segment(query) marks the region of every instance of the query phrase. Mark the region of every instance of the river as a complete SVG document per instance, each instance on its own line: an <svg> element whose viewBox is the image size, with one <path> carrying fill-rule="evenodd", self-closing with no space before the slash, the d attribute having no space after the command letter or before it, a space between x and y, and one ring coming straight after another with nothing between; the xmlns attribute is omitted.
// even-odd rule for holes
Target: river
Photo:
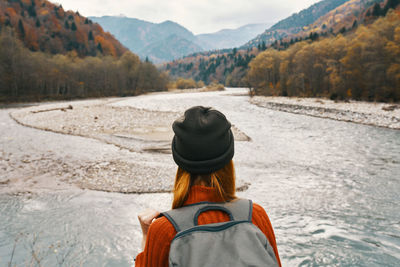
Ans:
<svg viewBox="0 0 400 267"><path fill-rule="evenodd" d="M122 99L112 105L125 106L164 111L182 111L193 105L212 106L222 111L235 126L250 137L251 141L236 142L234 161L238 177L250 183L248 190L238 193L242 197L251 198L265 208L273 225L283 266L400 266L400 131L274 111L250 104L244 89L230 89L222 92L166 94L154 94ZM134 257L140 250L140 227L137 220L137 213L150 206L164 211L169 208L171 197L168 193L151 194L119 194L77 189L73 187L60 189L53 185L46 188L46 180L55 165L80 161L92 157L106 160L130 152L93 139L52 133L21 126L11 119L7 114L14 109L0 109L1 177L22 175L21 181L29 181L29 175L40 175L44 177L39 190L17 194L7 192L7 183L0 185L0 266L7 266L10 261L19 266L27 266L38 260L45 266L132 266ZM46 168L34 161L26 166L18 163L18 158L46 158L50 162ZM7 162L14 162L12 169Z"/></svg>

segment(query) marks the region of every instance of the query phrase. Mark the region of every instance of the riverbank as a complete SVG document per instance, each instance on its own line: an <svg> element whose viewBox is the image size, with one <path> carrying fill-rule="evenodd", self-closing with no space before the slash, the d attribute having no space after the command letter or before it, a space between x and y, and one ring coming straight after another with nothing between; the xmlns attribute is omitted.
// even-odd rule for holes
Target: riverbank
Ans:
<svg viewBox="0 0 400 267"><path fill-rule="evenodd" d="M67 184L71 184L83 189L111 192L130 193L153 193L170 192L173 185L176 168L171 155L171 142L173 135L171 126L174 120L183 114L181 112L163 111L139 108L114 104L134 98L105 98L101 99L49 103L13 110L9 113L10 117L23 126L28 126L22 128L30 135L29 129L33 128L63 135L59 139L66 135L93 139L114 147L118 152L107 155L98 160L92 159L78 160L72 164L67 160L63 160L62 164L51 164L60 174L60 180ZM0 181L8 186L21 188L19 180L15 179L15 175L7 175L8 178ZM248 141L251 139L233 125L233 133L237 141ZM18 164L6 161L7 155L2 158L0 153L0 163L4 159L3 163L5 170L14 170ZM35 180L34 183L37 187L44 183L48 178L36 181L37 176L35 175L27 180ZM243 191L249 186L243 180L238 182L238 189ZM27 154L27 159L23 158L24 166L30 165L31 159ZM39 165L45 164L44 159L34 162ZM43 165L40 169L49 169ZM31 189L24 186L25 191ZM69 146L75 146L72 142Z"/></svg>
<svg viewBox="0 0 400 267"><path fill-rule="evenodd" d="M376 103L357 101L339 102L326 99L316 98L282 97L255 96L250 99L250 103L270 109L292 113L317 117L362 124L395 129L400 129L400 104L380 103Z"/></svg>

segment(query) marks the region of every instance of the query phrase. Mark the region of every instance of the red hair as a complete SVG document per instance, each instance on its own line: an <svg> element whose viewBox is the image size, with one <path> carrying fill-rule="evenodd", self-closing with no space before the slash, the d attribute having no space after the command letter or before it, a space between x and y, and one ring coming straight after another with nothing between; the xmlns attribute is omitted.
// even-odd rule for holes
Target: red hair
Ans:
<svg viewBox="0 0 400 267"><path fill-rule="evenodd" d="M200 177L202 182L204 182L206 185L217 189L217 193L224 202L232 200L236 198L235 193L235 174L234 167L232 159L228 164L226 164L223 168L208 175L194 175L184 170L180 166L177 170L173 192L173 199L172 208L174 209L182 207L188 196L191 187L194 183L195 178Z"/></svg>

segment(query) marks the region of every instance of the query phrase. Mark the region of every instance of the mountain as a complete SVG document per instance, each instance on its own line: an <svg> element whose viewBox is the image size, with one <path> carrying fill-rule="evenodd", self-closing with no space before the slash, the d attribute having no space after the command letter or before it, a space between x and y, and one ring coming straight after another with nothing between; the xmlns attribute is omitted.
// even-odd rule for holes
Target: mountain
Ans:
<svg viewBox="0 0 400 267"><path fill-rule="evenodd" d="M265 31L272 24L249 24L243 26L236 29L224 29L214 33L202 34L196 35L199 44L203 46L207 50L230 48L238 47L242 45L256 36Z"/></svg>
<svg viewBox="0 0 400 267"><path fill-rule="evenodd" d="M105 16L101 17L91 17L89 18L103 26L105 30L109 31L127 47L133 52L138 54L143 59L147 57L155 63L159 63L178 58L187 53L193 53L203 50L201 47L193 43L196 39L194 35L188 30L182 26L172 21L167 21L160 23L153 23L133 18L109 16ZM156 50L159 48L163 48L160 50Z"/></svg>
<svg viewBox="0 0 400 267"><path fill-rule="evenodd" d="M157 63L170 61L184 56L192 53L195 51L199 51L204 50L195 43L179 36L175 34L173 34L160 41L155 42L148 45L138 52L141 55L147 55L148 59L149 59L153 62Z"/></svg>
<svg viewBox="0 0 400 267"><path fill-rule="evenodd" d="M169 73L171 77L178 77L191 78L197 81L201 79L204 83L217 82L223 83L228 86L249 86L246 74L250 62L265 50L272 51L289 50L292 46L299 47L296 43L301 42L305 44L316 42L321 39L332 38L332 39L341 34L351 34L358 29L359 25L368 25L387 13L389 9L397 6L400 0L350 0L321 16L311 24L304 26L293 33L280 38L268 45L264 43L259 44L255 47L246 47L196 53L175 61L167 63L164 68ZM292 15L288 21L295 21ZM270 75L260 71L260 75ZM289 25L284 23L277 23L280 25ZM316 10L312 13L321 13ZM273 57L273 52L269 56Z"/></svg>
<svg viewBox="0 0 400 267"><path fill-rule="evenodd" d="M306 36L313 32L320 33L325 31L336 32L345 31L342 29L351 29L352 27L356 27L358 23L363 23L366 18L366 12L365 11L375 3L380 3L385 0L349 0L349 1L322 16L312 24L305 26L299 34L299 36Z"/></svg>
<svg viewBox="0 0 400 267"><path fill-rule="evenodd" d="M347 31L355 29L360 24L367 24L374 21L377 17L372 15L374 12L374 5L383 6L382 10L387 10L389 4L387 0L349 0L340 6L334 9L322 16L313 23L304 27L298 33L292 34L280 39L280 41L273 44L273 47L278 49L283 48L287 48L289 44L292 44L297 41L307 39L316 39L320 36L324 36L331 34L345 33ZM400 0L389 0L394 3Z"/></svg>
<svg viewBox="0 0 400 267"><path fill-rule="evenodd" d="M242 47L245 48L254 47L260 45L264 42L266 45L270 44L287 36L293 34L297 33L302 30L304 26L307 26L315 22L319 18L327 13L348 1L349 0L324 0L310 6L310 7L292 15L285 19L280 21L255 38L251 40Z"/></svg>
<svg viewBox="0 0 400 267"><path fill-rule="evenodd" d="M194 40L195 38L193 34L185 28L178 24L171 21L166 21L159 24L133 18L110 16L104 16L102 17L90 17L91 20L100 24L105 30L110 32L126 46L134 52L138 52L148 45L155 42L161 41L171 35L176 35L189 40Z"/></svg>
<svg viewBox="0 0 400 267"><path fill-rule="evenodd" d="M100 25L81 15L77 12L69 11L64 10L61 5L55 4L45 0L0 0L0 29L7 26L13 28L24 45L32 51L40 51L55 54L61 53L65 54L73 51L82 57L90 55L94 56L98 54L120 57L127 49L109 33L105 32Z"/></svg>
<svg viewBox="0 0 400 267"><path fill-rule="evenodd" d="M155 63L161 63L177 59L190 54L202 51L215 49L230 48L242 45L268 28L269 24L251 24L240 27L236 29L227 29L219 31L215 33L195 35L184 27L172 21L167 21L160 23L153 23L133 18L110 16L105 16L101 17L90 17L91 20L100 24L106 30L110 32L127 47L133 52L138 54L143 59L147 57Z"/></svg>

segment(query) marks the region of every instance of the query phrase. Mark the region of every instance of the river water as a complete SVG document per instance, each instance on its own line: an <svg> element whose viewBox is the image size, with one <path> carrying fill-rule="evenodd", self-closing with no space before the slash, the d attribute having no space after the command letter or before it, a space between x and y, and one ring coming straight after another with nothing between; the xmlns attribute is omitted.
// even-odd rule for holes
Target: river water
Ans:
<svg viewBox="0 0 400 267"><path fill-rule="evenodd" d="M231 89L224 92L167 94L154 94L124 99L112 105L130 106L160 111L182 111L193 105L212 106L222 111L233 124L252 139L248 142L236 142L234 161L238 177L251 183L247 190L238 194L243 197L250 198L265 208L274 227L281 259L284 266L400 266L400 131L273 111L250 104L244 89ZM39 260L43 266L132 266L134 257L140 250L140 229L136 216L142 209L153 207L162 210L168 209L171 199L170 194L123 194L72 189L68 190L43 190L38 193L12 194L0 193L0 266L7 266L10 261L19 266L27 266ZM88 146L94 155L119 153L114 146L90 139L51 133L20 126L6 116L9 110L0 110L1 147L3 155L23 153L44 153L49 150L57 151L57 146L62 146L61 156L67 160L77 159L78 155L87 156ZM45 148L38 146L40 142L46 143Z"/></svg>

